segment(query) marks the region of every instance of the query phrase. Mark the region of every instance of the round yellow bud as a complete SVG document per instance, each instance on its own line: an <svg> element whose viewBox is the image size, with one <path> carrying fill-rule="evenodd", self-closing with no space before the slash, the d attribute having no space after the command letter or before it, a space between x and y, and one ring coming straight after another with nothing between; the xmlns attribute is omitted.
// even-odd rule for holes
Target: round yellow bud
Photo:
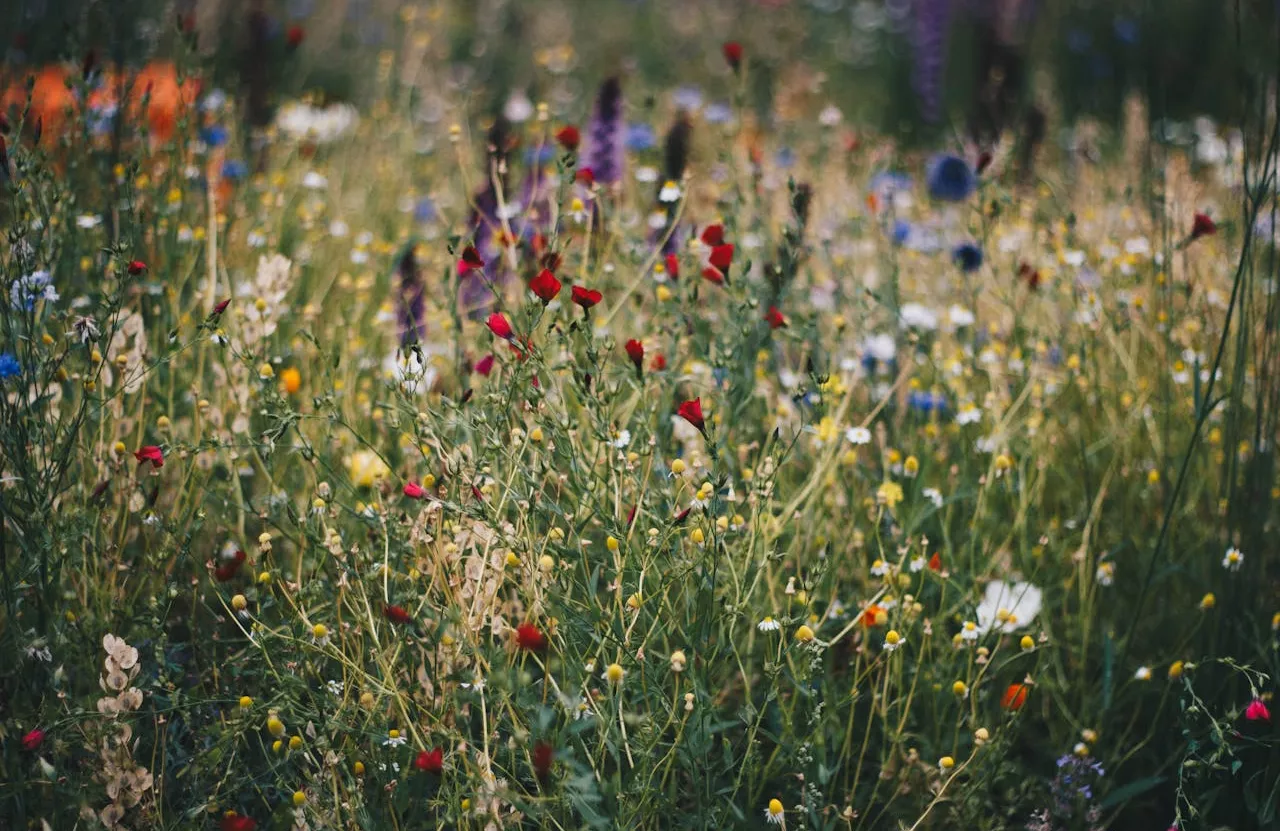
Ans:
<svg viewBox="0 0 1280 831"><path fill-rule="evenodd" d="M606 538L606 546L610 552L617 552L619 549L619 541L611 535Z"/></svg>
<svg viewBox="0 0 1280 831"><path fill-rule="evenodd" d="M949 756L944 756L940 760L939 765L944 771L953 769L955 765L954 757Z"/></svg>
<svg viewBox="0 0 1280 831"><path fill-rule="evenodd" d="M670 468L673 475L682 475L686 470L686 463L681 459L678 458L672 461Z"/></svg>
<svg viewBox="0 0 1280 831"><path fill-rule="evenodd" d="M978 728L974 733L974 738L976 743L980 744L988 741L990 737L989 732L986 728Z"/></svg>
<svg viewBox="0 0 1280 831"><path fill-rule="evenodd" d="M1180 660L1176 660L1170 665L1168 671L1168 677L1172 680L1177 680L1183 675L1184 667L1184 662Z"/></svg>
<svg viewBox="0 0 1280 831"><path fill-rule="evenodd" d="M375 703L375 696L370 692L366 691L361 694L359 701L361 706L366 709L372 709Z"/></svg>
<svg viewBox="0 0 1280 831"><path fill-rule="evenodd" d="M612 684L616 685L621 683L625 674L624 669L617 663L611 663L606 669L604 674L607 681Z"/></svg>
<svg viewBox="0 0 1280 831"><path fill-rule="evenodd" d="M966 695L968 691L968 688L964 681L956 680L952 686L952 691L954 695L962 697Z"/></svg>
<svg viewBox="0 0 1280 831"><path fill-rule="evenodd" d="M553 570L555 566L555 559L548 554L543 554L539 559L538 563L541 570L545 572L549 572Z"/></svg>
<svg viewBox="0 0 1280 831"><path fill-rule="evenodd" d="M815 634L811 627L803 624L795 631L795 639L802 643L808 643L814 640Z"/></svg>
<svg viewBox="0 0 1280 831"><path fill-rule="evenodd" d="M318 640L324 640L328 635L328 630L326 625L317 623L312 628L313 637Z"/></svg>
<svg viewBox="0 0 1280 831"><path fill-rule="evenodd" d="M305 804L306 800L306 795L301 791L295 791L292 796L292 801L294 805L299 807Z"/></svg>
<svg viewBox="0 0 1280 831"><path fill-rule="evenodd" d="M705 535L701 528L694 528L690 536L692 541L698 545L702 545L705 541Z"/></svg>
<svg viewBox="0 0 1280 831"><path fill-rule="evenodd" d="M363 776L365 772L365 768L364 764L360 761L356 761L352 768L354 775L359 776Z"/></svg>
<svg viewBox="0 0 1280 831"><path fill-rule="evenodd" d="M537 444L544 440L544 434L540 427L536 426L529 432L529 439Z"/></svg>
<svg viewBox="0 0 1280 831"><path fill-rule="evenodd" d="M247 600L243 594L237 594L232 597L231 604L232 608L237 612L245 610L247 607Z"/></svg>
<svg viewBox="0 0 1280 831"><path fill-rule="evenodd" d="M300 736L295 735L289 738L289 748L292 750L297 750L302 747L303 741Z"/></svg>
<svg viewBox="0 0 1280 831"><path fill-rule="evenodd" d="M248 696L241 696L238 703L240 708L244 709L248 709L252 707L253 703L253 699Z"/></svg>
<svg viewBox="0 0 1280 831"><path fill-rule="evenodd" d="M282 737L285 731L285 727L282 721L277 716L273 715L266 720L266 726L269 733L274 737Z"/></svg>
<svg viewBox="0 0 1280 831"><path fill-rule="evenodd" d="M1020 646L1022 650L1028 652L1034 649L1035 645L1034 639L1029 635L1023 635L1020 641Z"/></svg>
<svg viewBox="0 0 1280 831"><path fill-rule="evenodd" d="M684 671L687 663L687 656L683 650L675 650L670 657L670 662L672 671L678 673Z"/></svg>

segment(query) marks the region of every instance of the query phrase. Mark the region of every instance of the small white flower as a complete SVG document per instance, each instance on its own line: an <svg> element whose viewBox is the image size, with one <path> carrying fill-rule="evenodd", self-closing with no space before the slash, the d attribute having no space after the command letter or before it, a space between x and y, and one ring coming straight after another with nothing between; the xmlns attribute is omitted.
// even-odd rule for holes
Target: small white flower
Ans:
<svg viewBox="0 0 1280 831"><path fill-rule="evenodd" d="M910 560L909 564L909 568L912 573L917 573L923 570L926 564L926 559L922 556L918 556Z"/></svg>
<svg viewBox="0 0 1280 831"><path fill-rule="evenodd" d="M87 214L78 216L76 220L76 224L77 228L85 230L96 228L101 224L102 220L100 216Z"/></svg>
<svg viewBox="0 0 1280 831"><path fill-rule="evenodd" d="M1237 548L1231 547L1227 549L1222 562L1222 566L1228 570L1234 572L1239 571L1244 559L1244 555Z"/></svg>
<svg viewBox="0 0 1280 831"><path fill-rule="evenodd" d="M1026 582L1012 583L993 581L986 586L984 597L977 610L977 626L980 633L985 634L993 629L1008 633L1027 626L1037 617L1042 605L1042 591L1037 587Z"/></svg>
<svg viewBox="0 0 1280 831"><path fill-rule="evenodd" d="M782 803L776 799L771 799L764 811L764 815L767 822L772 825L782 825L785 821L785 812Z"/></svg>
<svg viewBox="0 0 1280 831"><path fill-rule="evenodd" d="M958 328L965 327L973 325L976 319L973 312L958 305L952 305L948 311L948 316L952 325Z"/></svg>
<svg viewBox="0 0 1280 831"><path fill-rule="evenodd" d="M1146 666L1140 666L1136 671L1134 675L1135 680L1142 681L1148 681L1152 676L1152 670Z"/></svg>
<svg viewBox="0 0 1280 831"><path fill-rule="evenodd" d="M408 737L400 733L400 731L394 729L389 732L388 737L382 741L383 746L390 747L399 747L407 743Z"/></svg>
<svg viewBox="0 0 1280 831"><path fill-rule="evenodd" d="M922 496L931 501L937 508L941 508L943 506L944 498L940 491L935 488L929 487L923 489L921 492Z"/></svg>
<svg viewBox="0 0 1280 831"><path fill-rule="evenodd" d="M1107 562L1103 562L1098 565L1095 576L1096 582L1103 587L1108 587L1112 585L1114 581L1114 574L1115 568L1113 563Z"/></svg>
<svg viewBox="0 0 1280 831"><path fill-rule="evenodd" d="M828 105L819 113L819 122L822 126L829 127L837 126L842 120L842 111L833 105Z"/></svg>
<svg viewBox="0 0 1280 831"><path fill-rule="evenodd" d="M911 302L903 305L900 311L900 319L904 327L929 331L936 330L938 323L938 317L936 312L918 303Z"/></svg>
<svg viewBox="0 0 1280 831"><path fill-rule="evenodd" d="M654 168L650 166L639 166L635 172L635 177L638 182L646 184L650 184L656 182L658 178L658 171Z"/></svg>
<svg viewBox="0 0 1280 831"><path fill-rule="evenodd" d="M304 176L302 180L303 187L313 190L325 189L328 185L327 178L321 174L315 171L308 171Z"/></svg>
<svg viewBox="0 0 1280 831"><path fill-rule="evenodd" d="M326 684L326 688L330 694L336 697L341 697L343 693L345 686L343 682L335 679L331 679Z"/></svg>
<svg viewBox="0 0 1280 831"><path fill-rule="evenodd" d="M964 621L960 634L962 639L966 641L972 642L977 640L980 634L977 625L972 621Z"/></svg>
<svg viewBox="0 0 1280 831"><path fill-rule="evenodd" d="M659 201L663 203L673 203L679 200L682 194L679 185L675 181L669 180L664 183L659 193Z"/></svg>
<svg viewBox="0 0 1280 831"><path fill-rule="evenodd" d="M890 573L891 569L890 565L880 559L876 559L871 566L870 573L875 576L884 576Z"/></svg>
<svg viewBox="0 0 1280 831"><path fill-rule="evenodd" d="M960 408L956 417L956 423L962 426L979 423L982 418L982 412L980 408L970 403Z"/></svg>
<svg viewBox="0 0 1280 831"><path fill-rule="evenodd" d="M771 632L780 630L780 625L772 616L765 616L757 625L757 629L762 632Z"/></svg>
<svg viewBox="0 0 1280 831"><path fill-rule="evenodd" d="M864 427L853 427L846 431L845 437L851 443L855 445L865 445L870 443L872 436L870 430Z"/></svg>
<svg viewBox="0 0 1280 831"><path fill-rule="evenodd" d="M630 444L632 436L629 430L623 429L617 433L612 443L614 447L620 449L625 448Z"/></svg>

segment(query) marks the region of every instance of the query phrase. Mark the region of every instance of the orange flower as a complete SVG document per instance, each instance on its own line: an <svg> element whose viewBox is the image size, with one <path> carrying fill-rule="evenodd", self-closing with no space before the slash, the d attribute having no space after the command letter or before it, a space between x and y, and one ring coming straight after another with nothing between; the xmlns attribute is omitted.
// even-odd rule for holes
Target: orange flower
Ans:
<svg viewBox="0 0 1280 831"><path fill-rule="evenodd" d="M1002 708L1011 711L1017 711L1022 708L1026 701L1029 691L1028 685L1021 683L1016 683L1008 686L1003 695L1001 701Z"/></svg>
<svg viewBox="0 0 1280 831"><path fill-rule="evenodd" d="M281 373L281 382L284 389L288 394L293 394L297 393L301 386L302 379L299 370L290 366Z"/></svg>
<svg viewBox="0 0 1280 831"><path fill-rule="evenodd" d="M869 629L876 625L877 617L881 614L886 613L886 610L875 604L870 604L863 610L861 619L864 626Z"/></svg>
<svg viewBox="0 0 1280 831"><path fill-rule="evenodd" d="M172 62L154 61L145 66L134 79L130 95L131 113L135 118L144 112L153 141L165 143L172 137L177 121L194 102L200 89L200 81L190 78L179 84L176 66Z"/></svg>
<svg viewBox="0 0 1280 831"><path fill-rule="evenodd" d="M27 115L27 126L38 131L42 145L57 140L70 116L74 114L78 104L72 91L67 85L68 71L61 65L54 64L39 69L31 79L23 78L9 85L0 99L0 113L14 110L21 113L30 101L30 109ZM28 79L32 82L29 99L27 92Z"/></svg>

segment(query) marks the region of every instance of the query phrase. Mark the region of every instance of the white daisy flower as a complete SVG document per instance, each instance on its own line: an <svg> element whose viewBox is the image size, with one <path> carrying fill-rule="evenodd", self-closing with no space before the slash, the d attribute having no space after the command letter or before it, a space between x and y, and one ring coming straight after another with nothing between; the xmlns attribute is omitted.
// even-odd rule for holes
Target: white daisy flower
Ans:
<svg viewBox="0 0 1280 831"><path fill-rule="evenodd" d="M764 812L765 819L769 824L776 825L782 825L785 821L785 812L781 801L775 798L770 800Z"/></svg>
<svg viewBox="0 0 1280 831"><path fill-rule="evenodd" d="M672 180L668 180L664 184L659 193L659 201L663 203L673 203L679 200L682 194L678 183Z"/></svg>
<svg viewBox="0 0 1280 831"><path fill-rule="evenodd" d="M762 632L771 632L780 630L780 625L772 616L765 616L757 625L757 629Z"/></svg>
<svg viewBox="0 0 1280 831"><path fill-rule="evenodd" d="M851 443L855 445L865 445L870 443L872 436L870 430L864 427L852 427L846 431L845 437Z"/></svg>
<svg viewBox="0 0 1280 831"><path fill-rule="evenodd" d="M1222 561L1222 566L1228 570L1234 572L1239 571L1244 559L1244 554L1234 547L1227 548L1227 550Z"/></svg>

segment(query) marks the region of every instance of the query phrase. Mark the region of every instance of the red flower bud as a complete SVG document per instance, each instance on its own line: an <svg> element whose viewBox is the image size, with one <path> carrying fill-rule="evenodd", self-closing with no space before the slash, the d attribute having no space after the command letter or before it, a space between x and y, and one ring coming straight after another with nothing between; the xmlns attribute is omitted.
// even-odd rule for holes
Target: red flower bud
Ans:
<svg viewBox="0 0 1280 831"><path fill-rule="evenodd" d="M403 493L405 497L416 500L425 498L426 493L425 489L420 484L413 482L409 482L404 485L403 489Z"/></svg>
<svg viewBox="0 0 1280 831"><path fill-rule="evenodd" d="M493 312L487 320L487 326L494 335L507 340L511 340L514 336L513 330L507 318L502 313Z"/></svg>
<svg viewBox="0 0 1280 831"><path fill-rule="evenodd" d="M491 373L495 359L493 354L489 354L476 363L474 368L476 373L486 377Z"/></svg>
<svg viewBox="0 0 1280 831"><path fill-rule="evenodd" d="M674 280L678 280L680 275L679 258L674 253L665 255L665 266L666 272L670 279Z"/></svg>
<svg viewBox="0 0 1280 831"><path fill-rule="evenodd" d="M740 69L743 55L743 46L738 42L734 41L730 41L723 44L722 49L723 56L730 67L736 72Z"/></svg>
<svg viewBox="0 0 1280 831"><path fill-rule="evenodd" d="M223 817L220 824L221 831L255 831L257 826L256 821L249 817L236 814L234 811L229 811Z"/></svg>
<svg viewBox="0 0 1280 831"><path fill-rule="evenodd" d="M286 33L286 39L287 45L291 48L296 48L302 43L305 38L305 31L303 27L299 25L294 25L289 27Z"/></svg>
<svg viewBox="0 0 1280 831"><path fill-rule="evenodd" d="M386 605L383 610L384 616L389 622L398 625L405 625L410 623L412 619L408 611L402 607L397 605Z"/></svg>
<svg viewBox="0 0 1280 831"><path fill-rule="evenodd" d="M555 133L555 140L566 150L572 152L578 149L580 142L580 133L577 127L573 125L566 125Z"/></svg>
<svg viewBox="0 0 1280 831"><path fill-rule="evenodd" d="M595 177L591 168L586 167L578 170L575 176L575 180L579 183L589 188L595 183Z"/></svg>
<svg viewBox="0 0 1280 831"><path fill-rule="evenodd" d="M571 288L572 301L587 310L598 304L602 299L602 295L599 291L588 289L576 285Z"/></svg>
<svg viewBox="0 0 1280 831"><path fill-rule="evenodd" d="M551 270L544 268L530 281L530 288L533 292L545 305L555 298L562 288L562 284L554 275Z"/></svg>
<svg viewBox="0 0 1280 831"><path fill-rule="evenodd" d="M705 423L699 398L684 401L680 404L677 410L677 415L682 418L705 435Z"/></svg>
<svg viewBox="0 0 1280 831"><path fill-rule="evenodd" d="M652 371L658 372L664 370L666 367L666 357L660 353L655 355L650 365Z"/></svg>
<svg viewBox="0 0 1280 831"><path fill-rule="evenodd" d="M150 461L156 469L161 468L164 463L163 449L158 446L145 446L134 452L134 455L139 464L143 464Z"/></svg>
<svg viewBox="0 0 1280 831"><path fill-rule="evenodd" d="M21 745L24 751L32 752L38 749L44 741L46 734L43 730L37 728L25 733L21 739Z"/></svg>
<svg viewBox="0 0 1280 831"><path fill-rule="evenodd" d="M463 252L457 266L459 276L465 276L469 271L483 269L485 264L478 251L473 245L467 245Z"/></svg>
<svg viewBox="0 0 1280 831"><path fill-rule="evenodd" d="M532 763L537 778L542 781L546 781L550 775L554 759L554 748L545 741L540 741L535 744L531 754Z"/></svg>
<svg viewBox="0 0 1280 831"><path fill-rule="evenodd" d="M439 775L443 769L443 753L440 748L436 748L430 751L420 751L416 756L413 762L414 769L420 771Z"/></svg>
<svg viewBox="0 0 1280 831"><path fill-rule="evenodd" d="M1001 707L1007 710L1014 711L1020 710L1025 703L1029 692L1028 686L1021 683L1016 683L1008 686L1002 696L1001 703Z"/></svg>
<svg viewBox="0 0 1280 831"><path fill-rule="evenodd" d="M1209 236L1217 233L1217 227L1213 220L1207 215L1202 213L1195 213L1194 218L1190 241L1193 241L1205 236Z"/></svg>
<svg viewBox="0 0 1280 831"><path fill-rule="evenodd" d="M639 371L641 369L645 353L643 345L639 340L633 339L629 339L625 344L624 348L628 356Z"/></svg>
<svg viewBox="0 0 1280 831"><path fill-rule="evenodd" d="M771 329L775 330L786 326L787 322L785 318L779 310L775 306L770 306L764 318L768 323Z"/></svg>
<svg viewBox="0 0 1280 831"><path fill-rule="evenodd" d="M528 651L541 652L546 646L546 639L534 623L526 622L517 626L516 633L516 642L519 647Z"/></svg>
<svg viewBox="0 0 1280 831"><path fill-rule="evenodd" d="M142 260L132 260L127 265L127 270L130 275L135 276L141 275L143 273L147 270L147 266Z"/></svg>

